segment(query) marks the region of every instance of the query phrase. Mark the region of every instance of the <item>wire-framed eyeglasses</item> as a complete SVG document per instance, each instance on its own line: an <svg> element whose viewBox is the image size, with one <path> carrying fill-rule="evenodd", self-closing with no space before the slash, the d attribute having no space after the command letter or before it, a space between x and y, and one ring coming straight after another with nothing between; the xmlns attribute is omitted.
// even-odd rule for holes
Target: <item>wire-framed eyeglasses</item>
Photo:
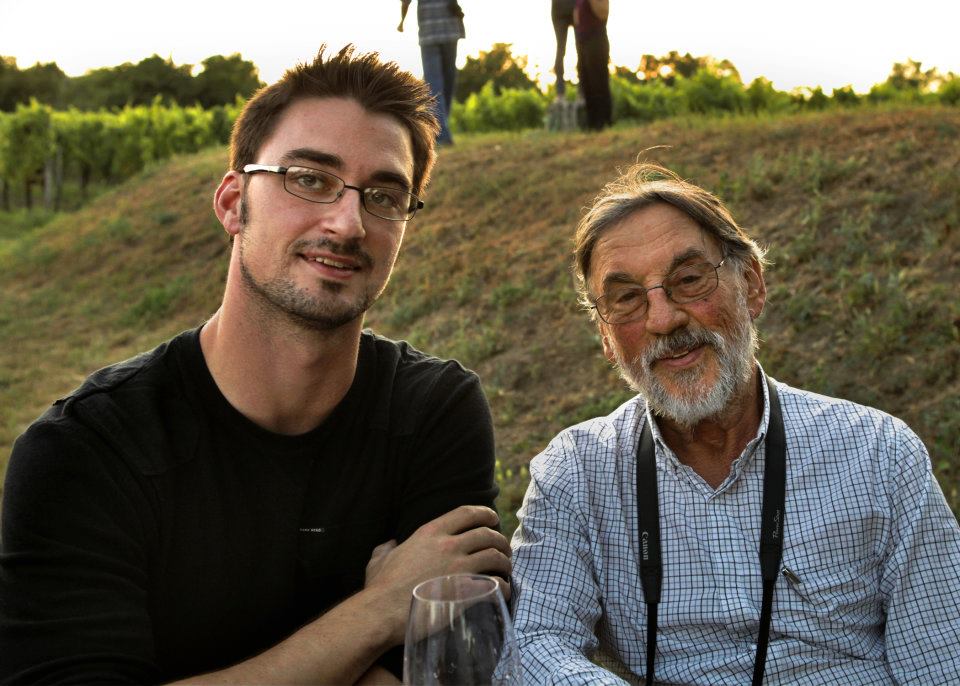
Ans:
<svg viewBox="0 0 960 686"><path fill-rule="evenodd" d="M243 166L243 173L249 174L264 173L279 174L283 176L283 184L285 191L297 197L314 203L329 204L336 202L342 196L345 189L352 189L360 194L363 208L371 215L391 221L404 221L413 218L417 210L424 208L424 203L415 195L401 189L388 187L370 187L362 188L346 184L343 179L329 172L302 166L284 166L250 164Z"/></svg>
<svg viewBox="0 0 960 686"><path fill-rule="evenodd" d="M725 258L715 265L709 262L696 263L679 268L666 276L661 284L646 288L637 284L620 284L612 286L605 294L594 301L592 306L604 322L611 325L628 323L643 318L648 308L648 291L662 289L671 301L678 304L685 304L706 298L717 289L719 281L718 270L724 263Z"/></svg>

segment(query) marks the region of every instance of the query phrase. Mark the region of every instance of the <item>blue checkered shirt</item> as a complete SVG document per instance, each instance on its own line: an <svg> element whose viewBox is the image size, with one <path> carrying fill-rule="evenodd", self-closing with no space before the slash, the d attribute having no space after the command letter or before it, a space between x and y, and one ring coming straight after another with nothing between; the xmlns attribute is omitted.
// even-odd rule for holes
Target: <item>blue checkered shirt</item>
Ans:
<svg viewBox="0 0 960 686"><path fill-rule="evenodd" d="M463 20L452 13L450 0L417 0L418 36L420 45L433 45L454 42L465 37Z"/></svg>
<svg viewBox="0 0 960 686"><path fill-rule="evenodd" d="M787 482L783 568L775 588L765 684L960 684L960 529L936 481L924 445L903 422L877 410L777 384L787 438ZM646 668L646 611L638 570L636 451L643 423L651 417L639 395L606 417L586 421L559 434L531 464L531 482L519 515L521 523L513 538L515 623L526 684L585 684L640 683ZM729 477L715 491L665 445L655 423L651 425L656 453L664 579L658 612L657 683L749 685L754 663L762 596L758 549L769 403L764 385L765 410L757 435L733 464Z"/></svg>

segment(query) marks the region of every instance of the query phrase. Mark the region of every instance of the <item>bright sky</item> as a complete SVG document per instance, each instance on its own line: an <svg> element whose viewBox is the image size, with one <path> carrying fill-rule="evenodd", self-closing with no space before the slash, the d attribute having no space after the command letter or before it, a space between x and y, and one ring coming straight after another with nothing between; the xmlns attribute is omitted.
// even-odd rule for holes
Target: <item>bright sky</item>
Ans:
<svg viewBox="0 0 960 686"><path fill-rule="evenodd" d="M16 57L21 68L53 60L69 75L79 75L92 68L136 62L155 53L181 64L198 64L208 55L240 53L259 67L262 81L272 82L297 61L310 61L323 41L335 49L350 41L364 51L374 50L420 76L421 72L414 3L404 33L397 33L400 0L316 0L300 3L190 0L143 3L127 0L0 0L0 54ZM860 93L885 80L893 63L919 59L925 67L960 73L960 48L955 31L960 22L960 4L954 0L914 0L910 2L835 0L780 2L769 0L654 2L647 0L612 0L609 28L612 62L635 69L643 53L663 55L672 50L732 60L746 83L760 74L770 79L778 90L821 86L827 91L850 84ZM555 41L550 16L550 0L459 0L465 12L467 39L460 44L459 63L498 42L513 43L515 54L528 55L531 71L545 81L551 78ZM570 35L566 71L575 76L575 53Z"/></svg>

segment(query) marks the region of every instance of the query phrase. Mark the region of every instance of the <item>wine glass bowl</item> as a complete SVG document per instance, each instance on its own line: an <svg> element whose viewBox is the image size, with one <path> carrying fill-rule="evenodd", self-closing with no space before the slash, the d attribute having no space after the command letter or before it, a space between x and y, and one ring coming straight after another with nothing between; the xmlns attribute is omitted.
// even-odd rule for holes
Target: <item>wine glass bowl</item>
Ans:
<svg viewBox="0 0 960 686"><path fill-rule="evenodd" d="M493 577L483 575L457 574L430 579L414 588L407 628L404 657L404 683L410 686L512 686L520 683L518 654L511 619L497 580Z"/></svg>

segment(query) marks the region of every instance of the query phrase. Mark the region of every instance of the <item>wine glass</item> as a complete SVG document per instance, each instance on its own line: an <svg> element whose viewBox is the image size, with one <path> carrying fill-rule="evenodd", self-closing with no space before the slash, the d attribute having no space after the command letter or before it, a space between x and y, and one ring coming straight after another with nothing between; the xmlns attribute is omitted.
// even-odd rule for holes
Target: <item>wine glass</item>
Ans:
<svg viewBox="0 0 960 686"><path fill-rule="evenodd" d="M457 574L430 579L414 588L406 634L404 657L404 684L411 686L514 686L520 684L518 651L512 624L503 596L495 578L483 575Z"/></svg>

